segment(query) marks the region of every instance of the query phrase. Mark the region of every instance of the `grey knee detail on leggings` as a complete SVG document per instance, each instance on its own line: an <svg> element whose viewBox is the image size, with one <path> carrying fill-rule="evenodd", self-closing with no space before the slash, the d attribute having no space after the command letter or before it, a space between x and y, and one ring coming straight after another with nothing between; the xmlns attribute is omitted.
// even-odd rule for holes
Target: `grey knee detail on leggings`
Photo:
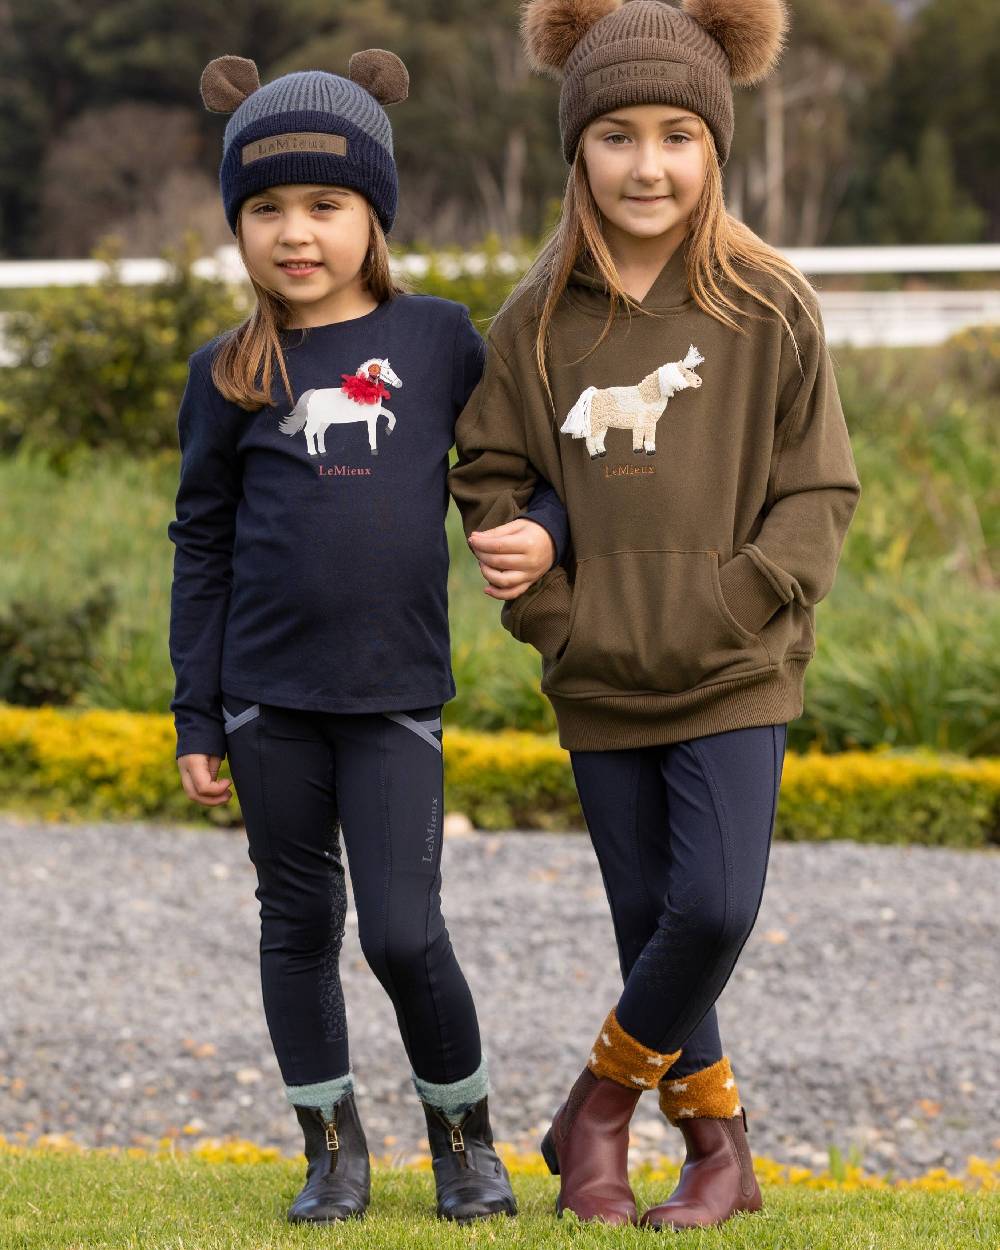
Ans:
<svg viewBox="0 0 1000 1250"><path fill-rule="evenodd" d="M419 1078L415 1073L411 1074L414 1087L420 1100L440 1110L452 1123L459 1123L467 1110L484 1098L489 1093L487 1058L484 1052L479 1067L468 1077L449 1083L432 1083Z"/></svg>
<svg viewBox="0 0 1000 1250"><path fill-rule="evenodd" d="M343 1042L348 1034L345 1003L340 974L340 963L347 911L347 893L344 869L339 854L340 848L338 843L333 851L328 852L327 866L329 873L329 927L327 941L323 952L319 988L319 1004L326 1040L333 1042Z"/></svg>
<svg viewBox="0 0 1000 1250"><path fill-rule="evenodd" d="M343 1098L354 1091L353 1073L349 1072L344 1075L324 1082L295 1086L285 1086L286 1097L291 1106L314 1107L321 1109L327 1121L331 1118L333 1109Z"/></svg>
<svg viewBox="0 0 1000 1250"><path fill-rule="evenodd" d="M224 729L226 734L231 733L260 714L260 704L255 704L236 715L230 714L223 705Z"/></svg>
<svg viewBox="0 0 1000 1250"><path fill-rule="evenodd" d="M418 721L403 713L395 712L387 712L383 714L389 719L409 730L428 742L440 753L442 752L442 745L438 739L434 737L432 730L441 729L441 722L440 718L428 721Z"/></svg>

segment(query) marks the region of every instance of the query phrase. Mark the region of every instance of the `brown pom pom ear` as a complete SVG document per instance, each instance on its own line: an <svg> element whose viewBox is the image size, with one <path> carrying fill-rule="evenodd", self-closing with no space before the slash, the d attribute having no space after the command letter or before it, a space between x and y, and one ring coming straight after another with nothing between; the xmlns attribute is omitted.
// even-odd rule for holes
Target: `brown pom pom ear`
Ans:
<svg viewBox="0 0 1000 1250"><path fill-rule="evenodd" d="M572 50L597 21L621 7L622 0L531 0L523 6L521 18L521 35L529 63L537 71L559 77Z"/></svg>
<svg viewBox="0 0 1000 1250"><path fill-rule="evenodd" d="M383 106L392 105L403 101L408 97L409 81L408 71L400 58L390 51L376 48L354 53L350 58L348 75L351 80L365 89Z"/></svg>
<svg viewBox="0 0 1000 1250"><path fill-rule="evenodd" d="M682 10L695 20L722 46L730 61L732 84L742 87L754 85L769 75L778 62L788 27L788 17L783 0L682 0Z"/></svg>
<svg viewBox="0 0 1000 1250"><path fill-rule="evenodd" d="M206 108L216 112L232 112L251 94L261 86L257 68L252 60L233 55L227 55L212 60L203 71L200 82L200 93Z"/></svg>

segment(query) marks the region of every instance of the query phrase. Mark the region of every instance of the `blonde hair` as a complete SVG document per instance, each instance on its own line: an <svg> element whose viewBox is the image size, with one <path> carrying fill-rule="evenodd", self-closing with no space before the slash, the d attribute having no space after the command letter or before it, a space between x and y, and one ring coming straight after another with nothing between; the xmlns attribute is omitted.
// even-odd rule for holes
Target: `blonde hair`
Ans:
<svg viewBox="0 0 1000 1250"><path fill-rule="evenodd" d="M256 411L272 403L272 382L277 371L289 401L295 403L279 335L287 327L292 307L278 293L265 286L254 276L247 262L241 227L242 214L237 220L236 238L238 250L247 272L255 297L255 308L242 324L225 334L213 358L212 379L222 396L248 411ZM401 294L407 293L408 288L396 280L391 273L389 246L377 214L369 202L370 242L360 273L363 285L380 304Z"/></svg>
<svg viewBox="0 0 1000 1250"><path fill-rule="evenodd" d="M707 153L706 174L699 200L691 215L687 235L687 283L693 299L704 312L740 333L748 332L736 322L735 315L761 320L738 305L723 288L727 282L776 314L791 337L797 360L800 353L791 326L783 311L760 289L741 275L736 266L746 266L780 282L803 308L815 328L817 323L801 293L801 287L811 289L806 277L777 251L726 211L722 188L722 174L713 137L707 125L699 118ZM497 317L522 297L534 295L538 325L535 348L536 361L550 402L554 404L546 360L549 326L580 254L589 254L607 287L610 299L608 316L598 340L580 359L593 353L609 334L620 305L652 317L658 314L637 306L624 289L602 230L601 214L589 185L580 137L567 183L559 220L538 257L502 305Z"/></svg>

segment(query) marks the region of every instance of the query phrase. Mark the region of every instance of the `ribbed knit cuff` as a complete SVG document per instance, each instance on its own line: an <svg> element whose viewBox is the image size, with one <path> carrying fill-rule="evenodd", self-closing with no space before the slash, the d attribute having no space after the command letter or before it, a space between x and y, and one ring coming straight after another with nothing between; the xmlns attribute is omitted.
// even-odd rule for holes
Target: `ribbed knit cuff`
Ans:
<svg viewBox="0 0 1000 1250"><path fill-rule="evenodd" d="M330 113L308 109L293 109L256 118L230 138L220 169L220 184L227 221L235 234L241 203L251 195L268 187L287 183L344 186L358 191L372 204L386 233L391 231L398 205L398 180L394 159L388 150L361 127L344 116L333 117ZM243 148L255 141L294 132L316 132L327 135L333 131L347 140L343 156L320 151L281 151L262 159L243 163Z"/></svg>
<svg viewBox="0 0 1000 1250"><path fill-rule="evenodd" d="M450 1083L434 1083L424 1080L411 1072L411 1079L420 1100L440 1110L452 1123L460 1123L465 1112L489 1094L488 1064L486 1055L482 1053L480 1065L471 1075Z"/></svg>
<svg viewBox="0 0 1000 1250"><path fill-rule="evenodd" d="M753 635L758 633L784 601L751 558L744 553L739 553L719 568L719 583L726 608L742 628Z"/></svg>
<svg viewBox="0 0 1000 1250"><path fill-rule="evenodd" d="M564 570L560 567L555 567L545 574L536 584L517 599L505 602L501 615L501 622L517 640L533 645L543 656L554 657L567 640L572 593Z"/></svg>
<svg viewBox="0 0 1000 1250"><path fill-rule="evenodd" d="M724 1055L719 1061L700 1071L676 1080L667 1079L660 1085L659 1096L660 1108L673 1125L686 1118L732 1118L740 1112L740 1098L728 1057Z"/></svg>
<svg viewBox="0 0 1000 1250"><path fill-rule="evenodd" d="M648 1048L625 1031L618 1022L616 1012L612 1009L602 1027L590 1056L588 1067L596 1077L609 1079L629 1088L651 1089L656 1087L671 1066L679 1057L681 1052L661 1053Z"/></svg>
<svg viewBox="0 0 1000 1250"><path fill-rule="evenodd" d="M201 754L225 758L227 754L227 740L222 719L187 713L183 718L175 718L177 737L176 759L188 754Z"/></svg>
<svg viewBox="0 0 1000 1250"><path fill-rule="evenodd" d="M343 1098L354 1091L354 1082L352 1073L348 1073L324 1082L297 1086L285 1086L286 1099L293 1106L320 1108L328 1121L331 1117L333 1109Z"/></svg>

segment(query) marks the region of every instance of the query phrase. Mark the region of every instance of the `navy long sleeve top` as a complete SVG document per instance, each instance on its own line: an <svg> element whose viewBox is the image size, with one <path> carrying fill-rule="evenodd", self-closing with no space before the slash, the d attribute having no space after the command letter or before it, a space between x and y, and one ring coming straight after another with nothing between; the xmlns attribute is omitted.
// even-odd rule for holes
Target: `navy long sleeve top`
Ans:
<svg viewBox="0 0 1000 1250"><path fill-rule="evenodd" d="M464 305L430 296L400 295L360 318L281 334L295 405L276 382L274 403L252 414L223 398L210 377L215 339L193 354L177 423L182 457L175 517L167 531L175 547L169 646L177 683L171 704L178 736L177 754L225 755L221 692L285 707L330 712L389 711L440 704L454 697L448 618L447 475L456 419L482 375L486 348ZM548 482L539 481L524 513L550 531L560 561L569 536L565 509Z"/></svg>

